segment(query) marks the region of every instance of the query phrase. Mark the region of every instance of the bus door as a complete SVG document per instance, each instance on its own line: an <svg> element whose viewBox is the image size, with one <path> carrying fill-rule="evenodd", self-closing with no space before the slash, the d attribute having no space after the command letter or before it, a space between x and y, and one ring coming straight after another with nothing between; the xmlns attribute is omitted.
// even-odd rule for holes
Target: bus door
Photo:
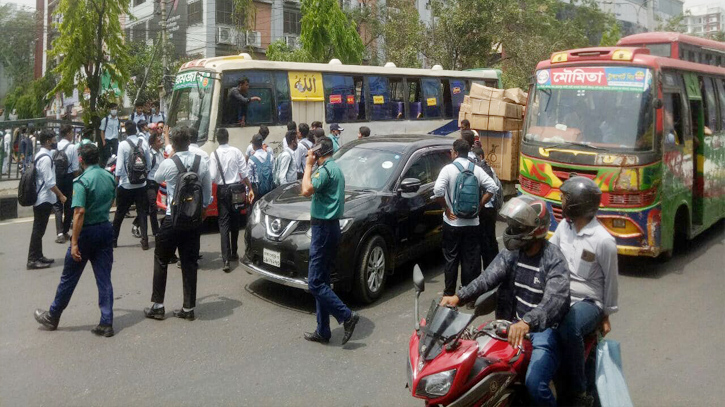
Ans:
<svg viewBox="0 0 725 407"><path fill-rule="evenodd" d="M685 73L684 76L691 116L690 118L692 139L692 165L691 169L693 176L692 189L692 225L701 225L703 220L704 198L704 180L702 171L703 165L702 147L704 143L705 121L704 108L699 78L694 73Z"/></svg>

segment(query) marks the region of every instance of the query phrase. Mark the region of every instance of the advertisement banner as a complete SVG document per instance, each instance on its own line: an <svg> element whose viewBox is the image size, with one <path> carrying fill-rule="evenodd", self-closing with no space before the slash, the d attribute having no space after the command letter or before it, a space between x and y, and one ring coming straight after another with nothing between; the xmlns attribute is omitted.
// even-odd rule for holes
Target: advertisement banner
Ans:
<svg viewBox="0 0 725 407"><path fill-rule="evenodd" d="M341 104L342 102L342 95L338 95L340 94L336 95L330 95L329 98L329 103L332 104Z"/></svg>
<svg viewBox="0 0 725 407"><path fill-rule="evenodd" d="M322 76L320 72L299 72L289 71L288 76L290 85L291 101L324 102L324 92Z"/></svg>
<svg viewBox="0 0 725 407"><path fill-rule="evenodd" d="M544 89L596 89L622 91L636 91L640 92L648 89L652 81L651 71L645 68L635 67L583 67L581 68L556 68L539 70L536 75L538 87Z"/></svg>

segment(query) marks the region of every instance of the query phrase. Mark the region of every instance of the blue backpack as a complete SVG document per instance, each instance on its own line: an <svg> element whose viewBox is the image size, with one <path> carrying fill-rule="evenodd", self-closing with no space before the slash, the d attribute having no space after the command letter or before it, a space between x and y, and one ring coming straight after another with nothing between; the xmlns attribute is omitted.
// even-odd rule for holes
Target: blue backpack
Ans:
<svg viewBox="0 0 725 407"><path fill-rule="evenodd" d="M455 189L453 193L452 209L455 216L464 219L473 219L478 218L480 201L480 192L479 181L474 172L475 165L472 162L468 163L468 168L464 169L460 163L454 162L453 164L457 167L460 172L456 178Z"/></svg>
<svg viewBox="0 0 725 407"><path fill-rule="evenodd" d="M273 165L271 161L271 156L268 152L265 162L261 162L256 156L252 155L250 159L255 162L258 181L253 185L255 188L255 200L259 197L261 197L267 193L274 189Z"/></svg>

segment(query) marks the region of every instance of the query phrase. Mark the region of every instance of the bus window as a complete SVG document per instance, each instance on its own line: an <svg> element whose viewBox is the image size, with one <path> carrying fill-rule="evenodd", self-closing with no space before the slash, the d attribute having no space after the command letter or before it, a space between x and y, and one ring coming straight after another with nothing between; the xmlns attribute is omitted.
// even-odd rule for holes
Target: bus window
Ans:
<svg viewBox="0 0 725 407"><path fill-rule="evenodd" d="M355 86L354 87L355 92L354 99L354 103L356 107L357 111L356 120L361 121L367 120L366 110L366 106L364 92L364 82L362 76L357 76L359 77L354 77Z"/></svg>
<svg viewBox="0 0 725 407"><path fill-rule="evenodd" d="M725 86L722 79L717 79L716 81L718 92L720 104L720 113L721 125L720 129L725 131Z"/></svg>
<svg viewBox="0 0 725 407"><path fill-rule="evenodd" d="M323 79L325 91L326 105L326 122L331 123L340 123L356 121L358 116L358 104L359 100L355 101L356 92L355 79L351 76L331 74L324 74Z"/></svg>
<svg viewBox="0 0 725 407"><path fill-rule="evenodd" d="M262 100L251 102L247 105L246 125L266 124L270 124L274 122L275 118L273 98L274 97L272 75L270 71L253 71L234 71L225 73L222 79L222 90L221 95L223 99L221 104L224 113L222 125L237 125L239 120L234 108L235 104L230 99L232 88L236 87L241 79L246 77L249 81L250 86L247 96L252 97L257 96Z"/></svg>
<svg viewBox="0 0 725 407"><path fill-rule="evenodd" d="M390 77L388 80L390 89L391 105L391 112L393 118L398 119L405 119L405 102L406 98L405 89L405 85L403 79L398 77Z"/></svg>
<svg viewBox="0 0 725 407"><path fill-rule="evenodd" d="M701 90L703 94L703 99L705 103L705 124L707 128L704 132L708 133L708 129L711 133L717 129L717 111L716 98L711 78L705 77L700 77Z"/></svg>
<svg viewBox="0 0 725 407"><path fill-rule="evenodd" d="M663 132L666 145L683 145L684 128L683 123L684 113L682 110L682 102L680 94L676 93L665 93L664 102L664 121Z"/></svg>
<svg viewBox="0 0 725 407"><path fill-rule="evenodd" d="M450 99L446 99L446 109L451 111L450 118L458 118L460 109L460 105L463 103L465 95L467 94L467 89L465 81L461 80L453 79L449 81L449 87Z"/></svg>
<svg viewBox="0 0 725 407"><path fill-rule="evenodd" d="M424 107L424 116L427 118L441 118L442 102L441 85L439 79L422 79L423 100L421 102Z"/></svg>
<svg viewBox="0 0 725 407"><path fill-rule="evenodd" d="M288 73L283 71L278 71L274 73L276 102L278 123L283 124L292 120L292 113Z"/></svg>
<svg viewBox="0 0 725 407"><path fill-rule="evenodd" d="M407 98L409 110L409 120L419 119L423 118L423 106L421 102L422 94L420 80L416 79L408 78L406 82L408 87L408 98Z"/></svg>
<svg viewBox="0 0 725 407"><path fill-rule="evenodd" d="M404 88L402 79L393 77L370 76L368 79L369 92L371 100L371 120L395 120L404 118Z"/></svg>

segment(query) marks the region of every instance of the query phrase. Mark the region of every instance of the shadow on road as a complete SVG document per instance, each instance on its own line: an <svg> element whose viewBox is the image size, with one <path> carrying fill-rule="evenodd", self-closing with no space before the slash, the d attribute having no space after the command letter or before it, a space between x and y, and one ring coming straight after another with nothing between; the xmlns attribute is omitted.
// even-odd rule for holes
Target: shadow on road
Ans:
<svg viewBox="0 0 725 407"><path fill-rule="evenodd" d="M293 311L309 314L315 314L315 302L313 297L305 291L297 288L289 287L266 280L262 278L258 279L248 284L244 287L247 292L259 299Z"/></svg>
<svg viewBox="0 0 725 407"><path fill-rule="evenodd" d="M196 314L197 319L207 321L226 318L232 315L235 309L242 306L242 302L238 300L216 295L210 295L197 299ZM214 298L213 301L209 299Z"/></svg>
<svg viewBox="0 0 725 407"><path fill-rule="evenodd" d="M676 247L672 259L666 262L657 259L642 257L619 256L619 267L620 275L638 278L658 279L666 276L672 273L680 275L684 273L685 267L696 259L703 255L712 247L718 245L722 246L725 235L725 221L720 221L698 236L680 247Z"/></svg>

